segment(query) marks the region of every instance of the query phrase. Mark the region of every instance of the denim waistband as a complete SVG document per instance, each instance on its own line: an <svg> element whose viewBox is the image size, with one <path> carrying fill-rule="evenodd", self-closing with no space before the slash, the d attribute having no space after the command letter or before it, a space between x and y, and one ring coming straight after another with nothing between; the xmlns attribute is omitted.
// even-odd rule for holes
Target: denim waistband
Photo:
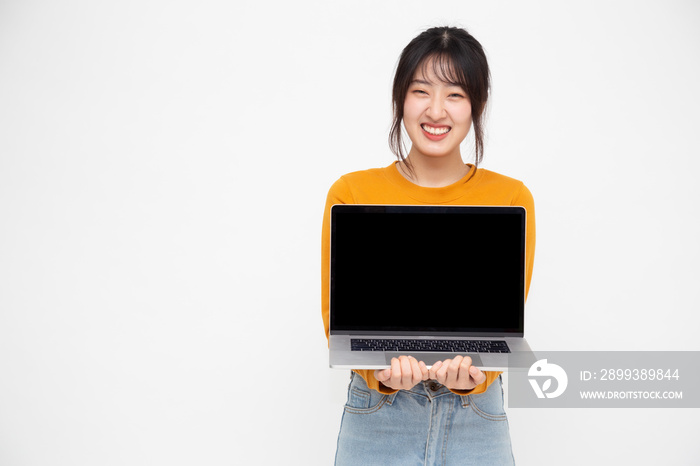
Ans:
<svg viewBox="0 0 700 466"><path fill-rule="evenodd" d="M447 387L434 380L428 380L419 383L412 388L405 391L415 393L421 395L426 395L430 398L435 398L441 396L453 394Z"/></svg>

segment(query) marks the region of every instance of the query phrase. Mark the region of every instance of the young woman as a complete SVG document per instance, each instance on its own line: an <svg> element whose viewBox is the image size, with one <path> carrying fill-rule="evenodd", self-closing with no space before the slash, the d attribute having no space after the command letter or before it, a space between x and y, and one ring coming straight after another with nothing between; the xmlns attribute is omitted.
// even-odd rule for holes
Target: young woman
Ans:
<svg viewBox="0 0 700 466"><path fill-rule="evenodd" d="M399 160L390 166L347 174L334 183L328 194L323 227L323 302L322 315L328 336L330 207L335 204L512 205L525 207L527 212L526 291L529 287L533 263L535 238L534 205L532 195L522 182L478 167L483 157L483 116L488 97L490 76L486 57L480 43L463 29L447 27L430 28L412 40L402 52L394 79L392 100L394 117L389 144ZM424 363L408 357L393 358L390 369L353 371L338 441L336 465L412 464L501 465L514 464L499 372L483 372L461 356L436 363L428 370ZM472 127L475 141L475 164L464 164L460 147ZM406 155L402 138L402 128L411 140L410 151ZM469 300L469 292L465 290L465 300Z"/></svg>

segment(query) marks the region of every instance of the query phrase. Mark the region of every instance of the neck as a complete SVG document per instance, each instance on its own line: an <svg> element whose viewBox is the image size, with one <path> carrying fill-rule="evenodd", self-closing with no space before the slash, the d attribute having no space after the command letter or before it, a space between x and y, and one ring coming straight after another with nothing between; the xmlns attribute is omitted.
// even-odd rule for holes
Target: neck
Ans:
<svg viewBox="0 0 700 466"><path fill-rule="evenodd" d="M460 154L454 156L444 157L427 157L416 153L412 150L407 158L412 170L403 162L398 163L401 174L410 181L420 186L427 187L443 187L454 183L464 177L469 171L469 167L464 164Z"/></svg>

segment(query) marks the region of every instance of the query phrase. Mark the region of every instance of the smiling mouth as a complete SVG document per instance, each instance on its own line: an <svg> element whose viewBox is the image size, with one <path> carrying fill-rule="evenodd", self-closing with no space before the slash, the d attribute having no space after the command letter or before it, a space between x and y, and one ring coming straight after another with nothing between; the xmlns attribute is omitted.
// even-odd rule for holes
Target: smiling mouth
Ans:
<svg viewBox="0 0 700 466"><path fill-rule="evenodd" d="M443 135L449 132L452 129L449 127L433 127L422 123L421 127L424 131L432 135L437 136Z"/></svg>

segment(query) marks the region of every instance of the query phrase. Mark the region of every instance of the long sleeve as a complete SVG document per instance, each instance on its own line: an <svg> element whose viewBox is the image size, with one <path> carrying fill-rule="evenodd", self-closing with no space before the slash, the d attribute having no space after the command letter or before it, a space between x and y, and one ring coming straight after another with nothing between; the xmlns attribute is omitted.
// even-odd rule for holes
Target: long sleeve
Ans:
<svg viewBox="0 0 700 466"><path fill-rule="evenodd" d="M536 240L535 215L535 209L533 197L527 186L523 185L513 200L511 205L524 207L526 210L526 252L525 256L526 266L526 298L529 291L534 265L535 247Z"/></svg>
<svg viewBox="0 0 700 466"><path fill-rule="evenodd" d="M332 185L327 195L322 228L322 317L326 336L329 337L330 279L330 210L333 204L405 204L484 205L515 205L524 207L527 211L526 224L526 295L529 290L534 261L535 243L535 222L533 197L527 187L520 181L482 169L473 169L468 176L459 182L444 188L426 188L415 185L404 179L393 165L382 169L375 169L348 174L342 177ZM376 380L373 370L355 370L366 382L368 387L389 395L397 391L386 387ZM473 389L467 391L451 390L455 393L462 395L483 393L501 373L496 371L485 371L486 381Z"/></svg>

